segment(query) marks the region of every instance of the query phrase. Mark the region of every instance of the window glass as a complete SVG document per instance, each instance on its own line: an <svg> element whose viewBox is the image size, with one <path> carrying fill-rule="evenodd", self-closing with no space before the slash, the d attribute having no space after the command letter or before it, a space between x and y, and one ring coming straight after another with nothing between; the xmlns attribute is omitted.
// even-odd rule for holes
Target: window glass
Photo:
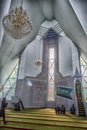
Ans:
<svg viewBox="0 0 87 130"><path fill-rule="evenodd" d="M54 48L49 48L49 58L48 71L48 101L54 101L54 66L55 68L54 59Z"/></svg>

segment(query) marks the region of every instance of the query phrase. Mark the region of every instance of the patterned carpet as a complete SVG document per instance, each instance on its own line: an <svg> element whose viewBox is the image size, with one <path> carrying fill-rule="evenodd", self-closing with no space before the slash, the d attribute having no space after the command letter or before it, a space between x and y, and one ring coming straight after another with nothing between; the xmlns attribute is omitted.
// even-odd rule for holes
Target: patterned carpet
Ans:
<svg viewBox="0 0 87 130"><path fill-rule="evenodd" d="M5 125L4 126L3 121L1 117L0 120L0 130L15 130L13 129L18 130L61 130L59 129L64 130L87 130L87 118L85 117L78 117L74 115L72 115L67 111L65 115L60 113L59 114L55 114L55 110L53 109L48 108L44 109L27 109L20 111L15 111L12 109L7 109L6 112L6 120L9 122Z"/></svg>

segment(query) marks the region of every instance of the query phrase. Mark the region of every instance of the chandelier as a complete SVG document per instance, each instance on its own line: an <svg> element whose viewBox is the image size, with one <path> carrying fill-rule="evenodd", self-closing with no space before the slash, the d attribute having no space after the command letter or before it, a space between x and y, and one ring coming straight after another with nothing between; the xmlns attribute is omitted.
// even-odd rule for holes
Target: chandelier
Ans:
<svg viewBox="0 0 87 130"><path fill-rule="evenodd" d="M40 67L42 64L43 63L41 57L40 59L41 50L41 38L39 36L40 40L39 38L38 41L39 39L38 46L39 51L38 52L39 56L38 57L35 61L35 65L38 67Z"/></svg>
<svg viewBox="0 0 87 130"><path fill-rule="evenodd" d="M38 43L39 47L39 56L35 61L35 65L38 67L40 67L43 63L42 59L40 57L41 52L40 54L41 48L41 43L42 37L40 33L42 32L40 32L38 36L39 45ZM43 0L42 0L41 5L42 12L41 13L41 22L42 20L43 8Z"/></svg>
<svg viewBox="0 0 87 130"><path fill-rule="evenodd" d="M42 61L39 57L35 62L35 65L38 66L38 67L42 65Z"/></svg>
<svg viewBox="0 0 87 130"><path fill-rule="evenodd" d="M11 11L8 15L4 17L2 23L3 21L3 24L4 28L8 35L9 35L13 38L16 39L20 39L27 35L31 32L32 28L31 20L30 22L28 15L27 17L26 9L25 11L22 6L23 0L21 3L21 6L17 8L17 7Z"/></svg>

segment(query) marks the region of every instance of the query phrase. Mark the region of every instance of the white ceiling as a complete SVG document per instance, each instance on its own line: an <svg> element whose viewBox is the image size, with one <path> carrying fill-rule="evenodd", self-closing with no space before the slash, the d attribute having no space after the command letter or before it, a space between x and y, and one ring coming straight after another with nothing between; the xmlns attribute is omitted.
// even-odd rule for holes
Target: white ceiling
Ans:
<svg viewBox="0 0 87 130"><path fill-rule="evenodd" d="M32 32L27 36L24 38L19 40L15 40L6 34L3 29L2 24L2 18L9 13L8 12L8 11L17 6L20 5L21 0L0 0L0 42L0 81L1 86L2 86L6 80L8 76L14 67L17 62L19 57L26 46L28 44L33 40L38 32L40 26L42 22L43 22L46 20L51 21L52 19L56 19L59 23L62 29L67 36L75 43L84 59L87 61L87 34L86 36L87 28L87 21L86 23L87 17L87 0L24 0L23 3L23 8L27 10L27 13L32 22L33 28L32 27Z"/></svg>

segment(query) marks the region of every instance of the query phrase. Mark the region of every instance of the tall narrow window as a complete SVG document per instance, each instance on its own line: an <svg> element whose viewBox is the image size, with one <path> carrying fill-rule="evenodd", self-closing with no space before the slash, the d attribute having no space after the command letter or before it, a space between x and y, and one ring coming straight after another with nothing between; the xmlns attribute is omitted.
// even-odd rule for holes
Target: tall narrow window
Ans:
<svg viewBox="0 0 87 130"><path fill-rule="evenodd" d="M54 62L55 64L54 59L54 48L49 48L49 57L48 70L48 101L54 101L54 73L55 66Z"/></svg>

